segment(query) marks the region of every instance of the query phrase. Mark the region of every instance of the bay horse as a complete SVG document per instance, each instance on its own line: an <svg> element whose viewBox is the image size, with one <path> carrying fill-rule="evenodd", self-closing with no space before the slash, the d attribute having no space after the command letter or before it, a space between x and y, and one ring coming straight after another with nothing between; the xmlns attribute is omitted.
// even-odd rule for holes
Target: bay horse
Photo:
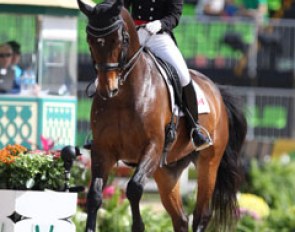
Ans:
<svg viewBox="0 0 295 232"><path fill-rule="evenodd" d="M167 165L159 166L164 147L165 139L165 127L171 121L172 113L167 87L150 54L143 51L140 45L138 36L134 22L128 11L123 6L123 0L117 0L113 3L105 2L92 6L78 0L80 10L88 17L88 24L86 28L88 44L97 75L96 79L97 83L91 110L91 128L93 136L93 142L91 146L91 165L92 178L87 198L87 213L86 232L95 232L97 211L102 206L102 191L107 181L109 173L115 164L120 160L135 167L135 171L127 184L126 195L130 203L132 215L132 232L141 232L145 230L139 206L147 177L153 177L157 185L161 200L164 207L171 217L173 226L175 232L187 232L189 227L188 218L184 212L181 198L179 177L184 169L191 163L195 165L197 173L197 200L193 215L193 232L204 232L210 221L215 222L216 230L228 230L236 218L236 194L238 190L240 178L239 167L239 153L246 134L247 126L245 117L229 93L222 88L215 85L210 79L195 71L190 70L191 77L205 93L210 109L210 113L200 115L200 123L208 130L213 141L213 145L196 153L190 139L189 132L184 118L180 116L176 129L177 137L171 146L167 156Z"/></svg>

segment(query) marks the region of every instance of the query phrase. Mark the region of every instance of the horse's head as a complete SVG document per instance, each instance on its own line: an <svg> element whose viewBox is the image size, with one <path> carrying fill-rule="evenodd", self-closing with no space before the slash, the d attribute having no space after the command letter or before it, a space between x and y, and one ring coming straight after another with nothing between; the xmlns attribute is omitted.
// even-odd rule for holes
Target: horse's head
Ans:
<svg viewBox="0 0 295 232"><path fill-rule="evenodd" d="M128 25L123 18L121 13L123 6L123 0L117 0L113 3L108 2L104 2L93 7L82 2L82 0L78 0L79 8L88 18L88 24L86 28L87 36L87 41L89 45L91 54L97 74L97 80L98 82L97 91L106 98L110 98L117 95L119 90L119 84L122 80L122 74L133 65L128 60L130 56L129 41L129 30L130 19L128 23Z"/></svg>

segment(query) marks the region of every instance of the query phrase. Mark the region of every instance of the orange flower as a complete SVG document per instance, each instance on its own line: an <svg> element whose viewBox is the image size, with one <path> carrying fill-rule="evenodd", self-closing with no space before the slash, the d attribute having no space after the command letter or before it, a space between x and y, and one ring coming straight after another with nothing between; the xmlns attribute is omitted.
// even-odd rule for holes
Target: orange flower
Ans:
<svg viewBox="0 0 295 232"><path fill-rule="evenodd" d="M12 156L9 151L2 149L4 150L0 150L0 161L1 163L5 163L9 164L13 162L14 162L15 158L15 156Z"/></svg>
<svg viewBox="0 0 295 232"><path fill-rule="evenodd" d="M8 145L0 151L0 162L3 163L9 164L13 162L15 162L14 161L18 154L22 153L28 150L24 147L20 145L16 144L14 145Z"/></svg>
<svg viewBox="0 0 295 232"><path fill-rule="evenodd" d="M15 155L15 156L26 151L27 151L27 147L26 149L24 146L17 144L13 145L8 145L3 149L5 149L9 151L11 155Z"/></svg>

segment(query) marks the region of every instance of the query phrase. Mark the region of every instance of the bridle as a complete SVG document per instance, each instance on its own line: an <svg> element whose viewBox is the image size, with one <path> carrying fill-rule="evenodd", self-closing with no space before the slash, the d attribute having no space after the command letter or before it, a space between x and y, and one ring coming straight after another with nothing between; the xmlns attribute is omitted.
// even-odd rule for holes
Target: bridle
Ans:
<svg viewBox="0 0 295 232"><path fill-rule="evenodd" d="M114 63L97 63L93 62L94 66L97 71L100 70L104 72L110 72L108 71L118 70L119 76L119 81L120 85L123 85L127 78L129 74L133 69L139 59L139 56L143 50L142 45L128 61L127 56L129 47L130 37L128 32L125 28L123 19L121 17L112 24L106 27L98 28L92 25L88 24L86 28L87 35L97 39L102 38L108 35L117 30L119 30L122 36L122 47L119 58L118 62ZM92 97L96 94L88 94L88 92L90 85L94 84L95 80L89 83L86 89L86 93L88 97ZM100 97L105 98L99 94Z"/></svg>

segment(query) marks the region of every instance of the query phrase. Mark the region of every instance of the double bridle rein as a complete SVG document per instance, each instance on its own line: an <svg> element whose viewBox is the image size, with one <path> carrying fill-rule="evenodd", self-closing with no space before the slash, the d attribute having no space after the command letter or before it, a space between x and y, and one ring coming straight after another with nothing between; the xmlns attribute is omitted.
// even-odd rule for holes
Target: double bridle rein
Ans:
<svg viewBox="0 0 295 232"><path fill-rule="evenodd" d="M142 45L131 58L127 61L127 56L129 45L130 39L129 33L125 30L124 25L123 19L120 18L112 24L106 27L102 28L98 28L88 24L86 28L87 35L94 37L98 39L106 36L119 29L122 36L122 49L117 63L95 63L94 61L94 66L96 70L101 70L105 72L115 70L119 70L119 82L122 86L129 74L133 69L139 59L139 56L143 50ZM96 77L86 88L86 95L89 97L93 97L96 93L90 94L88 92L90 86L95 83ZM99 94L105 101L107 99Z"/></svg>

